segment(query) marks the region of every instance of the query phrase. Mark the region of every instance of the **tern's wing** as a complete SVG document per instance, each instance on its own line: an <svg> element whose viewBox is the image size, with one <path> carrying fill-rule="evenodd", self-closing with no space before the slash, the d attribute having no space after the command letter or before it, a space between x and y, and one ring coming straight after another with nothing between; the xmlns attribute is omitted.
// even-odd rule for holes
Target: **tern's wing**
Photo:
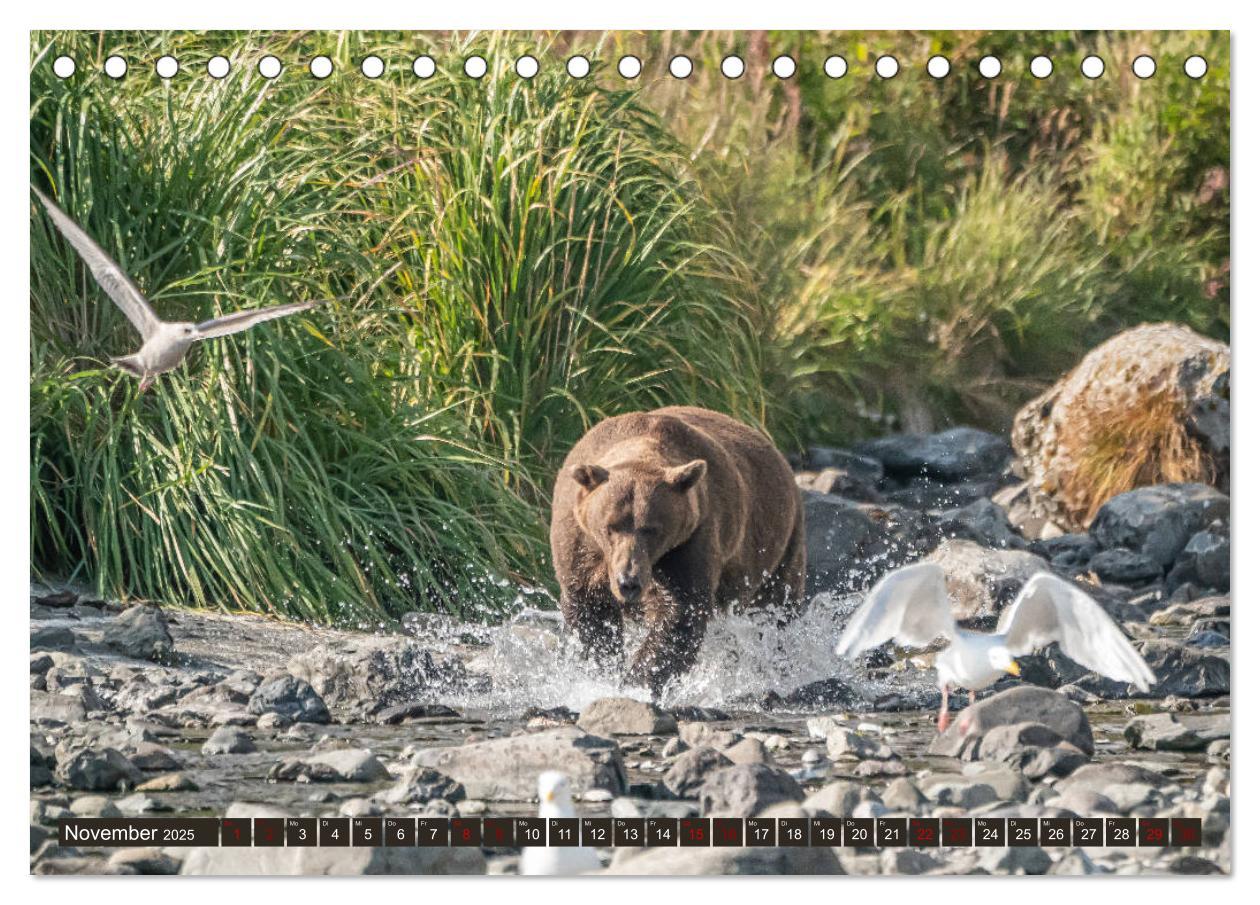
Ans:
<svg viewBox="0 0 1260 905"><path fill-rule="evenodd" d="M205 339L225 336L246 330L260 323L303 311L324 304L327 300L320 300L285 304L259 309L246 310L205 321L196 325L197 339Z"/></svg>
<svg viewBox="0 0 1260 905"><path fill-rule="evenodd" d="M997 632L1006 636L1006 646L1015 657L1026 654L1056 641L1065 655L1103 676L1135 684L1144 692L1157 682L1152 671L1104 609L1090 596L1070 581L1045 572L1035 575L1027 582L1014 602L1003 614Z"/></svg>
<svg viewBox="0 0 1260 905"><path fill-rule="evenodd" d="M144 296L127 275L91 237L53 202L38 189L32 186L34 192L47 211L50 218L69 243L79 254L102 289L117 305L146 341L162 323Z"/></svg>
<svg viewBox="0 0 1260 905"><path fill-rule="evenodd" d="M935 563L918 563L894 571L878 582L851 618L836 647L837 656L849 656L892 639L905 646L922 647L939 637L954 638L955 627L943 570Z"/></svg>

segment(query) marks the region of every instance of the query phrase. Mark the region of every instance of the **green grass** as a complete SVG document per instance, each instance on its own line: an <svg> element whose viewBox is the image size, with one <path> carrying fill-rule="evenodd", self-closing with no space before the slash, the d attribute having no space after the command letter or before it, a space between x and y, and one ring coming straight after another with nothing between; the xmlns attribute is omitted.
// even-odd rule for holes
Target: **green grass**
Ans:
<svg viewBox="0 0 1260 905"><path fill-rule="evenodd" d="M106 595L262 611L322 621L373 623L418 608L492 619L518 606L519 585L550 588L546 504L556 464L585 428L609 414L673 403L706 405L765 426L785 447L964 421L1004 430L1014 410L1104 336L1142 320L1174 319L1228 337L1228 185L1211 191L1228 159L1226 38L1175 34L728 34L78 33L32 35L30 179L48 190L122 263L168 319L307 298L336 298L329 306L201 347L146 394L103 362L135 348L138 337L34 206L31 219L31 561L35 573L88 580ZM1197 48L1219 64L1201 84L1168 76L1140 85L1122 73L1089 84L1065 61L1051 80L978 81L966 61L992 50L1016 73L1036 51L1066 59L1090 46L1117 60L1142 48L1168 61ZM955 57L957 76L937 85L909 62L939 50ZM838 82L817 76L819 60L833 49L849 56L851 74ZM886 82L868 76L875 53L900 54L904 75ZM801 77L783 82L763 74L776 52L796 55ZM714 72L732 49L749 57L749 77L733 83ZM644 57L645 76L629 85L611 69L624 51ZM663 76L664 59L681 51L697 61L686 83ZM580 50L595 62L588 80L564 76L562 60ZM122 84L104 77L99 64L115 51L133 62ZM80 72L66 83L51 75L50 54L73 54ZM543 60L542 73L524 82L509 67L526 50ZM165 83L150 68L162 52L177 55L185 71ZM413 78L409 59L427 50L441 63L433 79ZM485 79L464 78L458 61L476 51L491 61ZM215 82L199 69L214 52L233 60L231 76ZM254 65L268 51L287 63L281 79L262 80ZM334 59L335 76L317 82L304 69L315 52ZM355 71L368 51L391 67L375 82Z"/></svg>

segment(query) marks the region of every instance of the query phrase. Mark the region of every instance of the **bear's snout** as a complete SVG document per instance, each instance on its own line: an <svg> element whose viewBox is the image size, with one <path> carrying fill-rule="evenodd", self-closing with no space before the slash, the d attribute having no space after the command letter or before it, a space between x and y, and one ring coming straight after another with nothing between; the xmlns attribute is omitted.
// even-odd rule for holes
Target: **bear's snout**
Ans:
<svg viewBox="0 0 1260 905"><path fill-rule="evenodd" d="M642 594L642 584L638 575L628 572L620 572L616 578L617 595L623 603L634 603Z"/></svg>

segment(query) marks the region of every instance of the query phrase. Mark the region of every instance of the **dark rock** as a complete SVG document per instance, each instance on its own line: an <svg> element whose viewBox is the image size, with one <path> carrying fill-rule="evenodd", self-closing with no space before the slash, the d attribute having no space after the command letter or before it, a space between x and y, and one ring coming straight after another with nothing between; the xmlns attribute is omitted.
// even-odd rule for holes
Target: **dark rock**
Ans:
<svg viewBox="0 0 1260 905"><path fill-rule="evenodd" d="M127 848L114 852L107 861L113 867L126 869L140 875L176 875L179 871L180 862L156 848Z"/></svg>
<svg viewBox="0 0 1260 905"><path fill-rule="evenodd" d="M583 709L576 723L582 729L593 734L608 737L620 735L663 735L676 733L678 726L673 715L651 703L623 697L597 699Z"/></svg>
<svg viewBox="0 0 1260 905"><path fill-rule="evenodd" d="M136 741L126 747L126 755L133 765L144 771L171 771L179 769L183 766L170 750L152 742L146 741Z"/></svg>
<svg viewBox="0 0 1260 905"><path fill-rule="evenodd" d="M287 667L289 673L309 683L328 706L338 712L357 717L392 705L439 697L444 694L466 690L471 680L459 656L434 653L415 641L394 636L365 636L360 638L321 645L291 657Z"/></svg>
<svg viewBox="0 0 1260 905"><path fill-rule="evenodd" d="M116 791L121 787L134 786L140 779L141 773L121 752L112 748L91 749L86 748L71 753L57 764L56 777L59 782L72 788L87 791Z"/></svg>
<svg viewBox="0 0 1260 905"><path fill-rule="evenodd" d="M732 766L734 762L714 748L704 746L691 748L680 754L662 780L664 786L674 797L682 799L693 799L698 797L707 778L713 771Z"/></svg>
<svg viewBox="0 0 1260 905"><path fill-rule="evenodd" d="M1177 716L1166 712L1135 717L1124 728L1124 735L1130 746L1140 749L1182 751L1203 751L1214 741L1230 738L1230 719L1227 713L1198 716Z"/></svg>
<svg viewBox="0 0 1260 905"><path fill-rule="evenodd" d="M887 487L882 491L886 502L921 511L953 509L965 506L981 499L989 499L999 491L1000 483L997 479L989 478L965 480L953 483L944 483L932 478L917 477L908 480L902 486Z"/></svg>
<svg viewBox="0 0 1260 905"><path fill-rule="evenodd" d="M1117 548L1102 551L1092 557L1088 564L1088 569L1096 574L1101 580L1123 584L1139 584L1163 577L1163 568L1147 555L1122 548Z"/></svg>
<svg viewBox="0 0 1260 905"><path fill-rule="evenodd" d="M53 659L47 654L43 653L32 653L30 656L30 674L34 675L47 673L49 669L53 667L54 663Z"/></svg>
<svg viewBox="0 0 1260 905"><path fill-rule="evenodd" d="M1231 599L1225 595L1215 597L1206 597L1187 602L1177 602L1152 614L1149 620L1152 625L1182 625L1189 626L1201 618L1216 617L1229 617L1231 612Z"/></svg>
<svg viewBox="0 0 1260 905"><path fill-rule="evenodd" d="M108 622L102 636L102 643L128 657L159 662L169 660L174 651L174 644L167 625L167 618L161 609L154 606L143 605L131 607Z"/></svg>
<svg viewBox="0 0 1260 905"><path fill-rule="evenodd" d="M1203 648L1221 648L1230 646L1230 638L1214 630L1199 630L1191 633L1184 642L1188 645Z"/></svg>
<svg viewBox="0 0 1260 905"><path fill-rule="evenodd" d="M857 454L849 450L823 447L810 447L807 453L807 467L814 470L835 468L844 470L871 484L878 483L884 476L883 464L877 459Z"/></svg>
<svg viewBox="0 0 1260 905"><path fill-rule="evenodd" d="M460 715L458 711L446 705L413 701L385 707L376 712L375 716L378 722L385 725L396 725L407 720L424 719L437 719L458 718Z"/></svg>
<svg viewBox="0 0 1260 905"><path fill-rule="evenodd" d="M1013 528L1004 509L990 499L982 498L960 508L950 509L941 513L940 527L945 536L969 539L988 547L1008 549L1024 549L1026 541Z"/></svg>
<svg viewBox="0 0 1260 905"><path fill-rule="evenodd" d="M1064 691L1074 688L1105 699L1117 699L1135 697L1163 698L1169 695L1186 698L1223 696L1230 693L1230 662L1206 649L1163 639L1143 641L1137 647L1157 678L1157 684L1145 693L1133 685L1105 678L1091 672L1063 687Z"/></svg>
<svg viewBox="0 0 1260 905"><path fill-rule="evenodd" d="M756 815L771 805L786 801L800 802L805 796L797 782L785 771L761 764L742 764L716 770L709 775L700 790L700 811L707 816L745 817Z"/></svg>
<svg viewBox="0 0 1260 905"><path fill-rule="evenodd" d="M863 700L851 681L836 677L811 682L794 690L783 698L783 706L790 708L809 708L822 707L853 708Z"/></svg>
<svg viewBox="0 0 1260 905"><path fill-rule="evenodd" d="M240 754L251 753L257 750L252 738L249 734L235 727L224 726L218 729L206 740L201 749L203 754L211 755L224 754Z"/></svg>
<svg viewBox="0 0 1260 905"><path fill-rule="evenodd" d="M1229 498L1214 488L1201 484L1167 484L1140 488L1114 497L1102 506L1090 525L1090 534L1102 549L1123 548L1143 553L1164 568L1171 567L1192 536L1216 522L1228 525L1230 514Z"/></svg>
<svg viewBox="0 0 1260 905"><path fill-rule="evenodd" d="M305 755L298 758L287 759L274 766L268 774L269 779L284 781L329 782L375 782L389 778L389 773L376 757L364 749L339 749L312 755Z"/></svg>
<svg viewBox="0 0 1260 905"><path fill-rule="evenodd" d="M855 503L842 498L804 490L802 495L806 527L807 563L806 593L813 594L823 591L843 592L867 587L889 570L904 564L926 552L939 536L939 532L925 515L897 506L882 506Z"/></svg>
<svg viewBox="0 0 1260 905"><path fill-rule="evenodd" d="M672 708L670 712L678 722L688 721L697 722L723 721L732 719L730 714L717 708L687 705Z"/></svg>
<svg viewBox="0 0 1260 905"><path fill-rule="evenodd" d="M61 590L45 595L33 597L34 602L39 605L56 609L60 609L72 607L78 602L79 594L69 590Z"/></svg>
<svg viewBox="0 0 1260 905"><path fill-rule="evenodd" d="M796 475L796 483L801 488L857 501L877 503L882 502L883 498L874 483L846 469L827 467L818 472L801 472Z"/></svg>
<svg viewBox="0 0 1260 905"><path fill-rule="evenodd" d="M71 629L61 626L46 626L30 629L30 650L67 650L73 648L77 642L77 637Z"/></svg>
<svg viewBox="0 0 1260 905"><path fill-rule="evenodd" d="M1089 756L1094 752L1093 736L1087 716L1080 706L1055 692L1025 684L980 700L963 710L947 730L931 742L928 753L977 760L982 738L994 728L1032 722L1041 724Z"/></svg>
<svg viewBox="0 0 1260 905"><path fill-rule="evenodd" d="M1230 541L1228 536L1214 531L1198 531L1190 537L1177 560L1174 571L1206 588L1227 591L1230 587Z"/></svg>
<svg viewBox="0 0 1260 905"><path fill-rule="evenodd" d="M957 427L932 435L906 434L888 436L859 444L855 449L859 454L879 460L888 474L899 477L925 476L944 481L960 481L967 478L1000 473L1013 453L1005 439L974 428Z"/></svg>
<svg viewBox="0 0 1260 905"><path fill-rule="evenodd" d="M296 722L317 723L329 723L330 715L324 701L309 683L292 675L285 673L272 676L262 681L248 702L248 712L258 716L272 711Z"/></svg>
<svg viewBox="0 0 1260 905"><path fill-rule="evenodd" d="M419 804L439 799L454 803L466 799L466 790L460 783L432 768L411 766L407 768L398 784L386 791L382 797L387 804Z"/></svg>

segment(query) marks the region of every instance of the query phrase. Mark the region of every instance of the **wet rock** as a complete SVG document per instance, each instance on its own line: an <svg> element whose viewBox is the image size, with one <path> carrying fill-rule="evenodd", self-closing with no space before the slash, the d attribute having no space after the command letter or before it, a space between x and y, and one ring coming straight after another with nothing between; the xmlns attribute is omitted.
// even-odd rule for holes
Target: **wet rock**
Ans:
<svg viewBox="0 0 1260 905"><path fill-rule="evenodd" d="M56 763L52 759L32 743L30 749L30 788L36 788L52 784L53 778L51 768Z"/></svg>
<svg viewBox="0 0 1260 905"><path fill-rule="evenodd" d="M1020 771L1030 779L1037 779L1049 774L1060 776L1068 774L1089 760L1088 756L1075 746L1065 740L1049 727L1039 723L1026 722L995 727L984 734L977 750L978 758L987 761L998 761Z"/></svg>
<svg viewBox="0 0 1260 905"><path fill-rule="evenodd" d="M1028 545L1023 537L1016 532L1003 508L989 498L981 498L963 507L946 510L940 516L940 528L947 537L968 539L988 547L1022 549Z"/></svg>
<svg viewBox="0 0 1260 905"><path fill-rule="evenodd" d="M154 606L142 605L131 607L108 622L102 636L102 643L128 657L159 662L169 660L174 651L174 643L169 630L166 617L162 610Z"/></svg>
<svg viewBox="0 0 1260 905"><path fill-rule="evenodd" d="M702 746L692 748L680 755L663 778L662 783L674 797L682 799L693 799L699 797L701 789L710 774L725 767L732 766L734 762L722 753L711 747Z"/></svg>
<svg viewBox="0 0 1260 905"><path fill-rule="evenodd" d="M1181 625L1188 626L1203 618L1218 617L1229 617L1231 610L1230 597L1206 597L1192 601L1173 604L1152 614L1149 621L1152 625L1161 626Z"/></svg>
<svg viewBox="0 0 1260 905"><path fill-rule="evenodd" d="M804 793L794 779L785 771L762 764L743 764L723 768L710 773L700 789L700 811L707 816L754 816L772 805L787 801L800 802L804 797Z"/></svg>
<svg viewBox="0 0 1260 905"><path fill-rule="evenodd" d="M486 870L485 856L478 847L361 847L343 848L298 847L220 848L192 848L180 867L181 875L235 875L268 876L389 874L396 875L445 874L484 874ZM226 817L286 817L292 815L283 810L265 805L234 803L225 812Z"/></svg>
<svg viewBox="0 0 1260 905"><path fill-rule="evenodd" d="M1139 584L1163 577L1163 567L1147 555L1122 548L1101 551L1090 559L1087 568L1098 576L1101 580L1123 584Z"/></svg>
<svg viewBox="0 0 1260 905"><path fill-rule="evenodd" d="M1109 679L1090 673L1071 682L1064 690L1077 689L1104 699L1119 699L1139 697L1163 698L1169 696L1188 698L1223 696L1230 693L1230 662L1219 655L1219 649L1196 647L1164 639L1154 639L1139 643L1137 647L1157 678L1157 684L1145 693L1133 685Z"/></svg>
<svg viewBox="0 0 1260 905"><path fill-rule="evenodd" d="M137 817L153 814L172 811L173 809L170 805L159 799L138 792L117 801L117 806L124 816Z"/></svg>
<svg viewBox="0 0 1260 905"><path fill-rule="evenodd" d="M451 747L429 748L417 752L413 761L416 766L428 766L448 775L463 785L470 797L494 801L527 801L537 797L537 775L545 770L559 770L569 775L575 794L580 795L592 788L602 788L620 795L626 790L626 774L620 750L616 743L602 737L589 734L576 727L564 727L557 729Z"/></svg>
<svg viewBox="0 0 1260 905"><path fill-rule="evenodd" d="M466 800L466 791L460 783L432 768L411 766L407 768L398 784L386 791L382 797L385 802L392 805L425 803L437 799L444 800L452 803Z"/></svg>
<svg viewBox="0 0 1260 905"><path fill-rule="evenodd" d="M445 705L415 701L390 706L382 709L375 714L377 722L386 725L396 725L405 721L421 719L438 719L457 718L461 715L454 709Z"/></svg>
<svg viewBox="0 0 1260 905"><path fill-rule="evenodd" d="M131 872L143 875L176 875L179 871L180 861L156 848L128 848L119 850L110 855L108 862L111 866L125 868Z"/></svg>
<svg viewBox="0 0 1260 905"><path fill-rule="evenodd" d="M808 449L805 464L809 469L818 470L833 468L843 470L871 484L877 484L884 476L883 464L877 459L858 454L846 449L814 446Z"/></svg>
<svg viewBox="0 0 1260 905"><path fill-rule="evenodd" d="M1049 570L1046 561L1030 552L1018 550L993 550L967 540L951 539L942 542L926 559L941 566L946 575L946 583L953 602L953 614L957 620L994 620L1003 608L1012 601L1028 580L1036 573Z"/></svg>
<svg viewBox="0 0 1260 905"><path fill-rule="evenodd" d="M813 681L793 690L782 699L781 707L795 709L825 707L836 707L853 708L861 705L862 699L859 691L852 681L839 677L832 677Z"/></svg>
<svg viewBox="0 0 1260 905"><path fill-rule="evenodd" d="M577 721L578 727L593 734L608 737L622 735L665 735L675 733L679 727L673 715L651 703L623 697L613 698L599 698L583 709Z"/></svg>
<svg viewBox="0 0 1260 905"><path fill-rule="evenodd" d="M32 653L30 656L30 674L34 675L47 673L54 664L52 657L44 653Z"/></svg>
<svg viewBox="0 0 1260 905"><path fill-rule="evenodd" d="M433 653L415 641L394 636L365 636L317 646L292 657L287 667L289 673L309 683L329 707L344 714L357 716L374 713L393 705L419 700L427 700L467 688L468 678L463 661L456 656Z"/></svg>
<svg viewBox="0 0 1260 905"><path fill-rule="evenodd" d="M1190 537L1178 558L1170 575L1170 584L1188 580L1193 581L1202 587L1227 591L1230 587L1230 541L1227 533L1216 531L1198 531Z"/></svg>
<svg viewBox="0 0 1260 905"><path fill-rule="evenodd" d="M905 478L921 476L948 482L954 482L974 477L997 474L1004 468L1013 451L1005 439L974 428L958 427L934 434L901 434L884 437L858 444L855 449L859 454L880 461L886 473L895 477Z"/></svg>
<svg viewBox="0 0 1260 905"><path fill-rule="evenodd" d="M1165 865L1169 873L1183 875L1213 875L1225 873L1220 866L1208 859L1198 855L1186 853L1178 853L1169 858Z"/></svg>
<svg viewBox="0 0 1260 905"><path fill-rule="evenodd" d="M1221 714L1202 716L1175 716L1166 712L1135 717L1124 728L1124 737L1131 747L1150 750L1204 751L1212 741L1230 738L1230 719L1228 714Z"/></svg>
<svg viewBox="0 0 1260 905"><path fill-rule="evenodd" d="M45 626L30 629L30 650L68 650L74 648L77 642L77 638L73 630L62 626Z"/></svg>
<svg viewBox="0 0 1260 905"><path fill-rule="evenodd" d="M55 775L59 782L72 788L87 791L114 791L122 787L134 786L140 779L141 773L121 752L112 748L85 748L71 753L63 760L58 761Z"/></svg>
<svg viewBox="0 0 1260 905"><path fill-rule="evenodd" d="M170 704L176 700L177 692L173 682L164 681L141 674L130 679L116 691L113 697L114 704L117 709L132 713L142 714Z"/></svg>
<svg viewBox="0 0 1260 905"><path fill-rule="evenodd" d="M1099 547L1087 533L1070 533L1051 538L1040 539L1030 544L1028 550L1048 560L1054 568L1070 573L1080 572L1087 568L1090 560L1099 552Z"/></svg>
<svg viewBox="0 0 1260 905"><path fill-rule="evenodd" d="M133 765L143 771L171 771L180 769L182 764L169 749L148 741L137 741L128 745L125 750L126 755Z"/></svg>
<svg viewBox="0 0 1260 905"><path fill-rule="evenodd" d="M375 782L389 779L389 773L377 758L365 749L337 749L316 754L287 759L274 766L267 776L271 779L286 781L329 782Z"/></svg>
<svg viewBox="0 0 1260 905"><path fill-rule="evenodd" d="M888 570L906 563L925 552L940 536L939 531L924 514L894 505L886 506L856 503L839 497L803 490L802 497L806 527L807 567L806 590L810 595L822 592L840 593L865 588Z"/></svg>
<svg viewBox="0 0 1260 905"><path fill-rule="evenodd" d="M289 674L278 674L264 680L250 698L248 704L248 713L259 715L274 712L296 722L323 724L330 722L330 715L323 699L307 681Z"/></svg>
<svg viewBox="0 0 1260 905"><path fill-rule="evenodd" d="M247 733L237 728L225 726L218 729L206 740L201 749L203 754L211 755L226 754L242 754L251 753L257 750L252 737Z"/></svg>
<svg viewBox="0 0 1260 905"><path fill-rule="evenodd" d="M1088 718L1080 706L1056 692L1032 686L1021 685L982 699L962 711L948 729L934 740L929 747L929 753L974 760L978 757L981 740L991 730L998 727L1032 722L1041 724L1089 756L1094 753L1094 741Z"/></svg>
<svg viewBox="0 0 1260 905"><path fill-rule="evenodd" d="M1204 484L1166 484L1141 488L1115 496L1103 505L1090 525L1090 533L1101 549L1124 548L1144 554L1163 568L1171 567L1192 536L1217 522L1227 525L1230 517L1229 497Z"/></svg>
<svg viewBox="0 0 1260 905"><path fill-rule="evenodd" d="M845 468L827 467L815 472L801 472L796 475L796 484L803 489L863 502L881 502L883 499L874 482L860 474Z"/></svg>

